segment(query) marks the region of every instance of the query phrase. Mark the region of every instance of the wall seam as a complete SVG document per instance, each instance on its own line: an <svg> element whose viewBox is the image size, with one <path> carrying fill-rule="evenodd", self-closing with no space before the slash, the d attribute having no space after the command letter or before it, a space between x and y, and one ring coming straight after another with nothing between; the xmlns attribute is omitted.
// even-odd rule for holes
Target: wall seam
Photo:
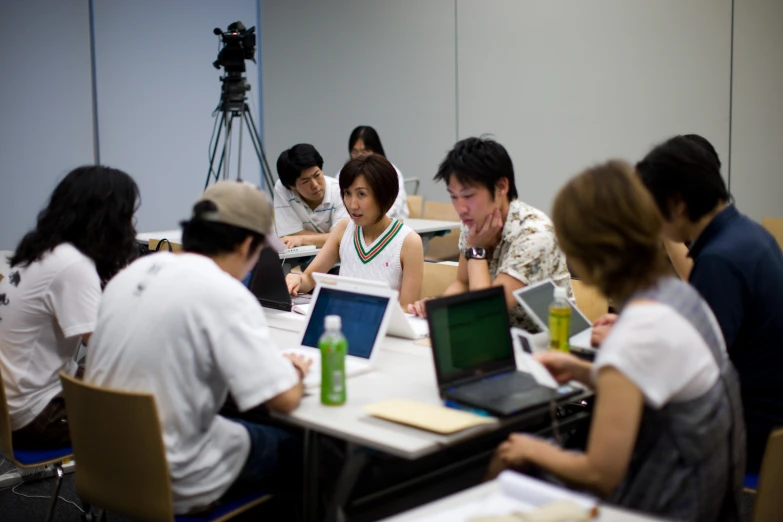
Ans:
<svg viewBox="0 0 783 522"><path fill-rule="evenodd" d="M730 74L729 97L729 137L727 178L729 194L731 193L732 187L731 179L732 163L733 131L733 101L734 67L734 46L735 24L735 0L732 0L731 5L731 27L730 60Z"/></svg>
<svg viewBox="0 0 783 522"><path fill-rule="evenodd" d="M459 65L458 59L459 55L458 34L458 0L454 0L455 40L454 44L455 52L455 141L459 141L460 134L459 125L459 73L458 69Z"/></svg>
<svg viewBox="0 0 783 522"><path fill-rule="evenodd" d="M94 0L88 0L89 21L90 29L90 49L91 71L92 119L93 141L94 158L95 164L100 164L100 151L99 128L98 105L97 71L96 48Z"/></svg>

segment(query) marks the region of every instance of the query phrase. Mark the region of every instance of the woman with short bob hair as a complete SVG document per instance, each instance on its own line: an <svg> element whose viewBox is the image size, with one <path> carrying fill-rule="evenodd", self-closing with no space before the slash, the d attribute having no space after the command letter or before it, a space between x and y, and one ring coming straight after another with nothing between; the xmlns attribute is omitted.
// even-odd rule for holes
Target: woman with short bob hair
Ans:
<svg viewBox="0 0 783 522"><path fill-rule="evenodd" d="M559 382L576 380L595 390L596 400L586 452L568 452L532 435L514 434L498 447L490 469L491 476L506 468L521 468L531 463L569 484L587 489L611 502L634 509L677 520L738 520L744 470L744 429L737 376L727 356L725 345L713 313L695 290L681 280L668 276L661 240L662 219L652 197L628 164L616 160L590 169L572 179L559 192L554 203L553 220L559 243L581 280L597 288L621 307L619 317L592 364L563 353L545 353L537 356Z"/></svg>
<svg viewBox="0 0 783 522"><path fill-rule="evenodd" d="M341 220L333 227L324 246L303 274L289 274L286 278L289 290L293 296L311 291L316 286L311 273L328 271L339 261L341 275L355 278L386 282L392 289L399 291L399 301L404 308L420 298L423 270L423 245L419 235L399 219L390 218L387 214L396 198L399 185L396 173L390 162L382 156L373 154L358 157L347 162L341 171L339 181L345 207L349 214L350 219Z"/></svg>

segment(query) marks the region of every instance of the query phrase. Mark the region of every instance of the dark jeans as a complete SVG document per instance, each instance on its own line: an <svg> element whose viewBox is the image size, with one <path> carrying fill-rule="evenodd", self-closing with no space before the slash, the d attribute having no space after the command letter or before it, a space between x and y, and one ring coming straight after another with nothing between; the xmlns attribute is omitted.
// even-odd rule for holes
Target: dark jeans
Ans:
<svg viewBox="0 0 783 522"><path fill-rule="evenodd" d="M278 427L258 424L242 419L232 419L244 426L250 435L251 447L247 460L235 483L236 485L261 486L277 490L298 488L302 470L302 439L292 432Z"/></svg>
<svg viewBox="0 0 783 522"><path fill-rule="evenodd" d="M41 413L25 426L12 432L12 441L14 449L38 450L57 449L71 446L64 397L58 396L51 400Z"/></svg>
<svg viewBox="0 0 783 522"><path fill-rule="evenodd" d="M243 425L250 435L251 448L244 466L238 477L227 494L231 494L237 489L256 488L267 488L276 492L301 491L303 460L302 449L304 444L299 432L281 426L270 417L265 407L260 406L241 413L230 396L220 411L221 415Z"/></svg>

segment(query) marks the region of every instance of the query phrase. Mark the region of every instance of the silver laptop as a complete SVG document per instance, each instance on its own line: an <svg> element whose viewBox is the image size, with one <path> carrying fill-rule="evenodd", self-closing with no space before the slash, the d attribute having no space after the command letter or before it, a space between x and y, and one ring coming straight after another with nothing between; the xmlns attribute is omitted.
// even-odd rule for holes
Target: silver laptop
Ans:
<svg viewBox="0 0 783 522"><path fill-rule="evenodd" d="M514 296L529 316L543 332L548 330L549 307L553 300L555 284L550 278L524 287L514 292ZM590 342L592 331L592 324L573 302L569 300L571 308L570 331L570 345L573 350L591 353L595 353L595 349Z"/></svg>
<svg viewBox="0 0 783 522"><path fill-rule="evenodd" d="M318 283L313 295L299 347L285 350L288 353L297 353L312 359L313 363L305 381L305 387L315 387L321 384L321 355L317 344L324 331L324 320L327 315L339 315L342 321L342 332L348 342L348 354L346 358L346 376L351 376L367 372L373 369L373 362L384 339L394 306L397 306L398 292L387 288L366 288L361 292L330 286L323 286Z"/></svg>
<svg viewBox="0 0 783 522"><path fill-rule="evenodd" d="M429 336L429 328L426 319L405 313L401 306L397 303L393 306L392 314L387 333L392 336L414 340L425 338ZM338 287L360 292L368 288L390 288L385 282L321 273L313 273L313 277L318 284Z"/></svg>

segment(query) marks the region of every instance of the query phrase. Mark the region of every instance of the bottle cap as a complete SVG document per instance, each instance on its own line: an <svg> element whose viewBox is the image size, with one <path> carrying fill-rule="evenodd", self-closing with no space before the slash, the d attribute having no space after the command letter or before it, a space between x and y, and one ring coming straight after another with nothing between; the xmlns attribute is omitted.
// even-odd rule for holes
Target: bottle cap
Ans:
<svg viewBox="0 0 783 522"><path fill-rule="evenodd" d="M325 317L325 330L339 330L341 327L341 317L337 315L329 315Z"/></svg>
<svg viewBox="0 0 783 522"><path fill-rule="evenodd" d="M562 287L556 286L554 290L554 299L567 299L567 294L566 289Z"/></svg>

